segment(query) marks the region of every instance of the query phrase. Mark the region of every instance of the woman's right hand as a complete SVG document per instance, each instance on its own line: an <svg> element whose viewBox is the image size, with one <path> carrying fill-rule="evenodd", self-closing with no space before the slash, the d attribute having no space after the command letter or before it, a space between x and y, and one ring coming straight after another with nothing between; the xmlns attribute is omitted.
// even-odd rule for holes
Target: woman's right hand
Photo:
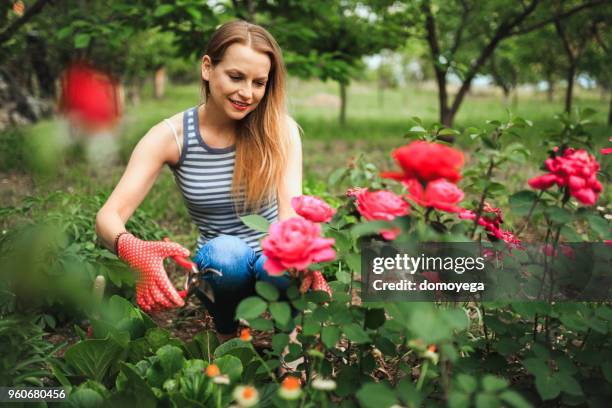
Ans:
<svg viewBox="0 0 612 408"><path fill-rule="evenodd" d="M145 312L184 306L184 301L179 295L168 277L163 265L163 260L167 257L176 255L185 257L189 256L189 250L176 243L165 241L143 241L128 233L120 235L117 244L117 255L139 273L136 286L137 303Z"/></svg>

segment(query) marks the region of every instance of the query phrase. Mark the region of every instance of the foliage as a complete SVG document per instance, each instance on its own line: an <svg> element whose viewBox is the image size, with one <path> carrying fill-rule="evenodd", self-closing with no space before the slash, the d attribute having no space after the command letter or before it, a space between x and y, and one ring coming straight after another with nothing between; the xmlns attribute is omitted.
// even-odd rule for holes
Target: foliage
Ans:
<svg viewBox="0 0 612 408"><path fill-rule="evenodd" d="M6 307L5 313L17 310L37 313L47 311L61 317L77 317L91 301L90 295L95 277L101 275L109 282L108 293L120 293L128 297L133 295L132 284L134 280L132 272L108 249L95 245L97 238L95 228L96 213L101 207L105 199L103 195L84 196L56 191L46 196L26 197L19 206L1 208L3 233L0 239L0 261L1 279ZM144 211L137 211L127 224L130 231L143 238L160 240L167 235Z"/></svg>
<svg viewBox="0 0 612 408"><path fill-rule="evenodd" d="M50 377L49 363L54 361L53 355L63 344L56 347L43 339L44 334L43 330L29 319L24 317L12 316L0 319L0 385L9 387L14 386L43 386L43 380Z"/></svg>

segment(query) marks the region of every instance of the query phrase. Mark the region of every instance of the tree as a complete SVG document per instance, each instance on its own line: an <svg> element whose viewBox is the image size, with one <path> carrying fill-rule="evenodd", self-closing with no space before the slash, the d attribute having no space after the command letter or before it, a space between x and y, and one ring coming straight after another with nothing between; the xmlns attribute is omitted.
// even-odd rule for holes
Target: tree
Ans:
<svg viewBox="0 0 612 408"><path fill-rule="evenodd" d="M394 20L386 11L388 1L371 2L367 4L356 1L335 0L331 1L316 0L308 2L277 1L276 2L262 2L257 6L258 22L267 27L283 47L288 68L290 72L302 77L316 77L324 81L330 79L338 83L341 102L339 119L342 124L346 123L347 88L351 81L363 68L362 58L367 55L375 54L384 49L393 49L404 43L406 35L405 29L398 20Z"/></svg>
<svg viewBox="0 0 612 408"><path fill-rule="evenodd" d="M586 74L597 81L597 85L608 95L609 101L609 109L607 122L608 126L612 126L612 50L610 44L612 44L612 33L610 29L610 22L612 18L612 10L608 9L607 15L601 15L602 23L596 25L593 35L594 40L590 42L584 52L582 57L579 62L578 71Z"/></svg>
<svg viewBox="0 0 612 408"><path fill-rule="evenodd" d="M521 1L518 5L514 2L498 1L451 0L446 1L422 0L408 4L404 11L407 21L417 24L420 29L419 35L427 42L439 92L438 97L439 101L440 121L450 127L476 75L481 73L499 45L506 39L534 31L588 9L606 4L602 0L584 1L569 5L559 0L539 0ZM461 86L452 100L447 89L448 74L457 74L461 79Z"/></svg>
<svg viewBox="0 0 612 408"><path fill-rule="evenodd" d="M555 19L554 24L557 33L561 41L567 61L566 84L565 109L566 113L571 111L574 83L580 61L587 48L601 30L601 26L606 24L605 18L606 14L599 11L597 12L592 11L573 16L564 20Z"/></svg>

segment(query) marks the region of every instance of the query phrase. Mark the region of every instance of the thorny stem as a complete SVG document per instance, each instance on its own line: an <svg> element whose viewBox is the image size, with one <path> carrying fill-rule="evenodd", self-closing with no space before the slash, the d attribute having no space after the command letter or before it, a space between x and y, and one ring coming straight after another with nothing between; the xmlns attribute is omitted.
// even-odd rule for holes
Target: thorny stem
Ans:
<svg viewBox="0 0 612 408"><path fill-rule="evenodd" d="M485 187L481 195L478 208L476 212L476 216L474 220L474 224L471 236L473 241L474 240L476 232L478 226L478 222L481 217L482 212L484 207L484 203L489 189L491 178L494 166L494 160L491 158L489 162L489 165L486 176L486 179L489 183Z"/></svg>
<svg viewBox="0 0 612 408"><path fill-rule="evenodd" d="M256 357L262 364L266 370L271 379L278 384L278 380L272 371L267 363L260 355L251 343L249 342L251 349L253 350Z"/></svg>
<svg viewBox="0 0 612 408"><path fill-rule="evenodd" d="M534 201L527 215L523 225L515 232L517 236L529 225L529 221L532 215L534 210L540 199L543 194L544 190L541 190Z"/></svg>

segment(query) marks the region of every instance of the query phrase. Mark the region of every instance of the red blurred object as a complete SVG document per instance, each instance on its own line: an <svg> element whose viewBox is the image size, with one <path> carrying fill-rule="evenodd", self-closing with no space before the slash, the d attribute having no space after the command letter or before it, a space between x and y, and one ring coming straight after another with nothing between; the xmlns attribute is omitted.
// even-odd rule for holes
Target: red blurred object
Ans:
<svg viewBox="0 0 612 408"><path fill-rule="evenodd" d="M76 63L67 68L62 79L62 93L60 103L60 110L66 115L73 125L90 131L114 126L117 121L121 116L117 83L108 75L96 69L85 63Z"/></svg>

